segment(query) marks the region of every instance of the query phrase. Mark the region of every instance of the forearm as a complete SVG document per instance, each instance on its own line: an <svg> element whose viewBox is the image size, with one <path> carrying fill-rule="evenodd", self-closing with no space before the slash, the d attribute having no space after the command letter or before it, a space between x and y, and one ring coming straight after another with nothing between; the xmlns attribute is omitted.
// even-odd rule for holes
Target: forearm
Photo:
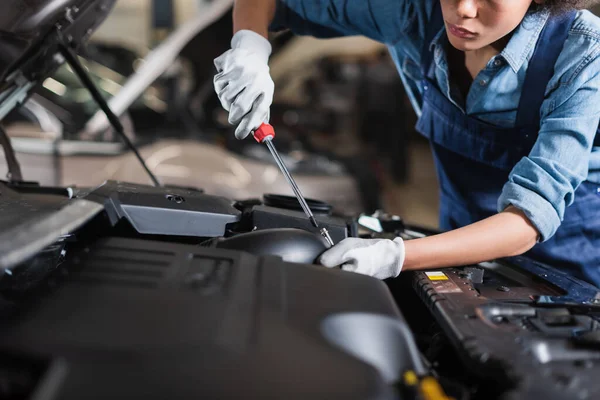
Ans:
<svg viewBox="0 0 600 400"><path fill-rule="evenodd" d="M266 38L268 38L268 27L274 17L276 5L276 0L236 0L235 3L233 13L233 18L234 34L240 30L251 30L261 35Z"/></svg>
<svg viewBox="0 0 600 400"><path fill-rule="evenodd" d="M405 241L406 255L403 270L409 270L435 268L466 265L490 260L498 258L519 255L531 249L537 241L538 232L523 213L514 207L509 207L505 211L473 224L455 230L424 238Z"/></svg>

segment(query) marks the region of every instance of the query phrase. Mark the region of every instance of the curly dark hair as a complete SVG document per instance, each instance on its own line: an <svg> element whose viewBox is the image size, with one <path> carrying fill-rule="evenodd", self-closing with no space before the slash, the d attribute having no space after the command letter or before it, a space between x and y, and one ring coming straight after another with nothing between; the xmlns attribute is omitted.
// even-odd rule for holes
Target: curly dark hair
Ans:
<svg viewBox="0 0 600 400"><path fill-rule="evenodd" d="M538 9L544 9L548 10L553 13L559 13L567 11L574 9L584 9L599 4L600 2L599 0L545 0L543 4L538 4L534 3Z"/></svg>

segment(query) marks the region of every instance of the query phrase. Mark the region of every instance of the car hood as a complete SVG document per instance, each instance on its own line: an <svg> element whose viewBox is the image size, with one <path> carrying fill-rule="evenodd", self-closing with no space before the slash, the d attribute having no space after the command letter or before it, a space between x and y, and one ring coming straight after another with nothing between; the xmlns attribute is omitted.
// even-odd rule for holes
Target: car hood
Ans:
<svg viewBox="0 0 600 400"><path fill-rule="evenodd" d="M63 63L64 59L59 52L59 43L64 42L76 51L85 43L110 12L116 0L40 0L27 2L20 0L4 0L0 17L0 121L12 110L22 104L36 85L41 82Z"/></svg>

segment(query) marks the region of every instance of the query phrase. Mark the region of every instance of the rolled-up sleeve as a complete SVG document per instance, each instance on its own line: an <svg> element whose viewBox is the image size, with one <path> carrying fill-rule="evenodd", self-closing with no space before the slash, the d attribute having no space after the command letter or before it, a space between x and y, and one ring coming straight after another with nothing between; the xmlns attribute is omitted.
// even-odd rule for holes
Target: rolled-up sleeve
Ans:
<svg viewBox="0 0 600 400"><path fill-rule="evenodd" d="M563 220L566 208L574 202L576 188L587 178L592 145L600 119L600 62L598 57L599 47L596 43L589 51L587 55L576 55L582 62L564 72L554 84L548 85L552 88L547 95L541 110L541 124L538 138L530 154L517 163L511 172L498 201L498 210L501 211L512 205L522 210L539 232L541 241L547 240L553 236Z"/></svg>
<svg viewBox="0 0 600 400"><path fill-rule="evenodd" d="M385 0L278 0L274 19L269 29L275 31L288 28L300 35L310 35L323 38L358 35L362 35L384 43L396 41L403 31L404 27L411 18L416 10L414 2L410 0L397 0L393 1Z"/></svg>

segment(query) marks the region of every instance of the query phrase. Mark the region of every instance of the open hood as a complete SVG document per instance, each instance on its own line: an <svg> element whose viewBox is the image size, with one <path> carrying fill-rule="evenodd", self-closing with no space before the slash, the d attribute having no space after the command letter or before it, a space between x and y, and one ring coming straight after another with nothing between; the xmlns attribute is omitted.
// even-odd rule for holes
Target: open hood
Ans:
<svg viewBox="0 0 600 400"><path fill-rule="evenodd" d="M37 0L33 1L15 0L3 0L0 16L0 122L13 109L22 103L28 96L32 88L51 74L64 60L59 51L60 43L66 44L74 50L79 49L104 20L112 8L116 0Z"/></svg>
<svg viewBox="0 0 600 400"><path fill-rule="evenodd" d="M36 85L44 80L66 60L61 54L66 52L72 58L77 58L73 54L85 43L111 10L116 0L3 0L0 15L0 124L6 115L25 101ZM0 182L0 219L4 248L0 249L0 271L17 265L63 237L69 232L76 229L102 211L102 206L79 200L71 201L64 196L43 195L21 196ZM9 166L9 181L22 182L20 169L10 142L0 125L0 141Z"/></svg>

